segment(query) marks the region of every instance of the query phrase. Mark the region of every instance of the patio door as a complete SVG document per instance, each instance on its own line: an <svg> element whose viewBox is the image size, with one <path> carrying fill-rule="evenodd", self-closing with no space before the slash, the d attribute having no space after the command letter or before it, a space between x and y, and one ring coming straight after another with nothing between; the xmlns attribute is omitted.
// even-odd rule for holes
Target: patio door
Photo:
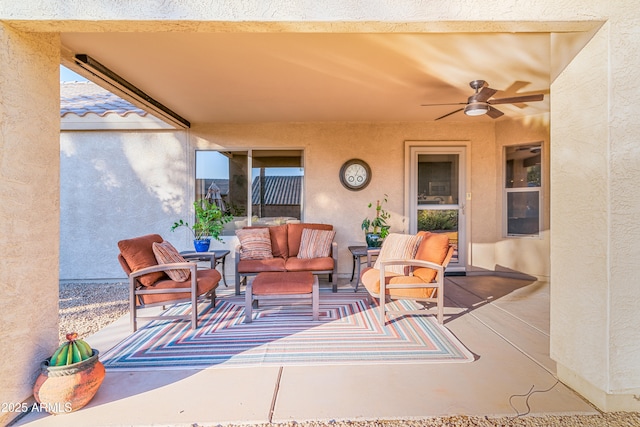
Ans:
<svg viewBox="0 0 640 427"><path fill-rule="evenodd" d="M409 146L409 178L408 195L410 226L410 233L416 233L420 231L428 231L448 234L456 249L447 271L464 272L466 264L465 237L466 211L466 147L441 147Z"/></svg>

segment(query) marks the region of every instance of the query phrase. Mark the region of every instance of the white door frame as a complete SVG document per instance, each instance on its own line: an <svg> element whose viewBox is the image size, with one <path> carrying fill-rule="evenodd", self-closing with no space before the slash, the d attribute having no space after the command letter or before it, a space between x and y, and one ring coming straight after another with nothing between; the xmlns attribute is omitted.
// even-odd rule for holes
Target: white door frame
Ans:
<svg viewBox="0 0 640 427"><path fill-rule="evenodd" d="M419 154L457 154L459 158L459 200L457 206L459 212L458 231L458 263L449 265L447 271L465 272L468 264L468 245L467 238L469 227L471 193L466 190L471 187L469 181L470 177L468 161L469 141L437 141L405 141L405 209L409 233L413 234L417 233L417 214L418 210L417 189L417 160Z"/></svg>

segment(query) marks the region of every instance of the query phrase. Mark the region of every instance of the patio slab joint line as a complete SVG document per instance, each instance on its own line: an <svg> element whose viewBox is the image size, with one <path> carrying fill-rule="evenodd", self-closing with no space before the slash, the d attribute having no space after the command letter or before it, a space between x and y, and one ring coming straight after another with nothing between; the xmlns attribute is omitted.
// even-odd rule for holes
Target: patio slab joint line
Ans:
<svg viewBox="0 0 640 427"><path fill-rule="evenodd" d="M518 351L550 374L553 378L558 379L556 373L546 367L534 357L522 348L494 328L477 316L472 312L470 312L469 315L474 318L483 325Z"/></svg>
<svg viewBox="0 0 640 427"><path fill-rule="evenodd" d="M278 395L279 393L279 389L283 370L283 366L280 366L279 369L277 378L272 399L269 413L268 418L268 423L272 423L274 413Z"/></svg>
<svg viewBox="0 0 640 427"><path fill-rule="evenodd" d="M526 325L530 328L540 333L545 336L550 338L550 334L536 326L524 320L520 317L515 315L507 310L495 304L491 304L493 307L499 310L513 318Z"/></svg>

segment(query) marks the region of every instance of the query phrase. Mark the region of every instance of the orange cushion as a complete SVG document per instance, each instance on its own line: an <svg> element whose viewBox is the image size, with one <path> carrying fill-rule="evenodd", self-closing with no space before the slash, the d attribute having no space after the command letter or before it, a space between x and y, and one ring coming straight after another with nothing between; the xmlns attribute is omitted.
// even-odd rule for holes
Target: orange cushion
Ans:
<svg viewBox="0 0 640 427"><path fill-rule="evenodd" d="M332 257L324 257L308 259L301 259L297 257L291 257L286 260L285 265L286 271L330 271L334 269L334 261Z"/></svg>
<svg viewBox="0 0 640 427"><path fill-rule="evenodd" d="M237 264L237 269L238 273L257 273L265 271L285 271L285 259L279 257L277 258L266 259L260 260L240 260Z"/></svg>
<svg viewBox="0 0 640 427"><path fill-rule="evenodd" d="M197 285L197 292L198 296L217 288L221 275L220 271L213 269L203 269L197 271L196 275ZM188 289L187 292L159 294L153 294L143 295L142 298L145 304L149 304L172 301L180 299L186 299L190 297L190 293ZM161 280L149 288L154 289L168 289L190 287L190 281L184 282L178 282L171 280Z"/></svg>
<svg viewBox="0 0 640 427"><path fill-rule="evenodd" d="M422 234L422 240L416 252L415 259L433 262L441 265L445 259L449 249L449 237L443 233L433 233L427 232L418 234ZM436 270L429 268L418 268L413 271L414 276L418 276L425 282L430 282L434 280L437 274Z"/></svg>
<svg viewBox="0 0 640 427"><path fill-rule="evenodd" d="M284 225L276 226L272 226L268 227L270 234L272 249L272 255L275 257L282 257L286 258L288 255L287 227L286 224Z"/></svg>
<svg viewBox="0 0 640 427"><path fill-rule="evenodd" d="M297 224L287 224L288 230L288 251L289 249L288 257L294 257L298 255L303 229L333 230L333 226L328 224L306 223L299 223Z"/></svg>
<svg viewBox="0 0 640 427"><path fill-rule="evenodd" d="M252 293L258 295L280 295L293 294L312 293L313 275L311 272L289 272L285 273L273 272L265 272L257 275L252 284Z"/></svg>
<svg viewBox="0 0 640 427"><path fill-rule="evenodd" d="M420 298L433 298L436 291L436 287L428 287L426 288L393 289L385 288L385 294L393 297ZM379 281L380 270L373 268L367 268L361 275L361 281L372 296L378 296L380 291L380 279ZM385 284L405 284L416 283L420 284L425 283L420 277L399 275L392 272L385 272Z"/></svg>
<svg viewBox="0 0 640 427"><path fill-rule="evenodd" d="M166 264L187 262L184 258L169 241L165 241L161 243L154 242L152 245L152 249L159 265ZM190 275L190 269L173 269L171 270L166 270L166 274L173 280L179 282L183 282L189 279Z"/></svg>
<svg viewBox="0 0 640 427"><path fill-rule="evenodd" d="M148 267L158 265L155 255L152 249L152 244L155 242L160 243L164 241L161 236L156 234L151 234L135 238L118 241L118 247L122 256L128 265L132 272ZM139 282L144 286L148 286L152 285L159 280L167 277L164 272L154 272L139 277Z"/></svg>

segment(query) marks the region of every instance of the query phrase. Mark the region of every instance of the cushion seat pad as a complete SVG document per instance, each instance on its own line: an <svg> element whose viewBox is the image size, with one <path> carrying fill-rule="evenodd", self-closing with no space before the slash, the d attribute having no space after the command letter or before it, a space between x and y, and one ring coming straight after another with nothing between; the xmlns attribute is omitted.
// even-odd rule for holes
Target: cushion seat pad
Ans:
<svg viewBox="0 0 640 427"><path fill-rule="evenodd" d="M212 290L216 289L221 278L221 274L218 270L212 269L197 270L197 294L202 295ZM189 292L184 293L154 294L141 295L145 304L160 303L166 301L170 301L178 299L188 299L190 296ZM173 280L161 280L146 289L159 289L182 288L190 286L191 282L190 280L183 282L177 282Z"/></svg>
<svg viewBox="0 0 640 427"><path fill-rule="evenodd" d="M333 270L334 266L334 261L332 257L326 257L306 259L300 259L296 257L286 259L285 266L286 271L328 271Z"/></svg>
<svg viewBox="0 0 640 427"><path fill-rule="evenodd" d="M239 273L255 273L268 271L275 272L280 272L285 271L285 258L275 258L256 260L241 260L238 262L237 269Z"/></svg>
<svg viewBox="0 0 640 427"><path fill-rule="evenodd" d="M428 287L426 288L402 289L385 289L385 294L392 296L412 298L434 298L436 291L436 287ZM380 270L373 268L366 268L361 274L361 281L369 292L374 295L378 295L380 291ZM406 276L391 272L385 272L385 284L406 284L411 283L424 284L430 282L424 282L419 276Z"/></svg>
<svg viewBox="0 0 640 427"><path fill-rule="evenodd" d="M257 295L280 295L303 294L312 293L312 289L314 278L312 272L263 272L256 276L252 283L252 294Z"/></svg>

